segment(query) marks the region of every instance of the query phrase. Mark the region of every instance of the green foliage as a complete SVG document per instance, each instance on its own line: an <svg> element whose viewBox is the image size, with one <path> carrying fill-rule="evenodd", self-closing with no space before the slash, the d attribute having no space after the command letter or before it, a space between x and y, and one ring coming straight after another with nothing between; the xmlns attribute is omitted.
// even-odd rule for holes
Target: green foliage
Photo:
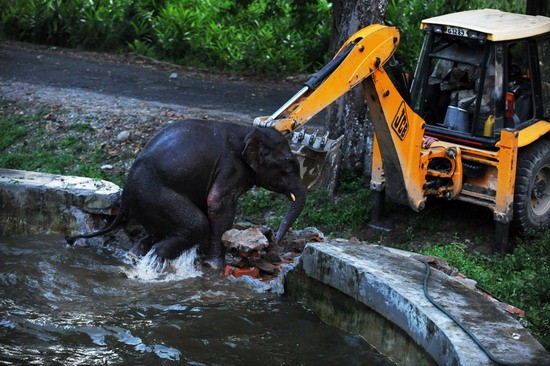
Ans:
<svg viewBox="0 0 550 366"><path fill-rule="evenodd" d="M326 234L337 233L341 235L350 235L355 231L364 226L370 215L370 191L362 179L351 175L348 175L341 180L337 195L331 196L324 190L317 190L308 193L305 207L301 214L295 222L294 227L300 229L310 226L315 226ZM250 191L242 197L239 203L239 209L238 216L253 222L264 222L271 226L278 226L289 204L288 200L280 195L272 193L264 189L256 189Z"/></svg>
<svg viewBox="0 0 550 366"><path fill-rule="evenodd" d="M296 73L316 70L325 60L330 32L330 4L328 0L286 1L262 0L239 1L233 0L13 0L0 3L0 26L7 36L31 42L98 50L128 50L148 56L164 58L191 66L241 72Z"/></svg>
<svg viewBox="0 0 550 366"><path fill-rule="evenodd" d="M131 31L130 24L127 19L128 14L134 2L133 0L96 0L92 1L86 0L14 0L0 4L4 34L26 41L92 49L112 50L118 48Z"/></svg>
<svg viewBox="0 0 550 366"><path fill-rule="evenodd" d="M493 295L502 300L526 311L526 318L528 326L533 334L546 348L550 348L550 230L537 237L523 238L512 253L502 256L486 257L470 252L465 244L459 243L444 244L422 249L423 254L436 256L445 260L452 266L457 268L468 277L476 280L481 287Z"/></svg>
<svg viewBox="0 0 550 366"><path fill-rule="evenodd" d="M185 63L197 66L206 65L239 72L248 71L278 73L294 73L309 69L323 62L330 29L327 25L330 8L327 1L308 2L307 12L309 15L307 27L297 23L296 16L301 13L290 0L284 1L252 1L243 3L227 0L197 1L169 1L153 21L157 47L157 51L169 57L180 59ZM317 42L319 38L326 40L325 44Z"/></svg>

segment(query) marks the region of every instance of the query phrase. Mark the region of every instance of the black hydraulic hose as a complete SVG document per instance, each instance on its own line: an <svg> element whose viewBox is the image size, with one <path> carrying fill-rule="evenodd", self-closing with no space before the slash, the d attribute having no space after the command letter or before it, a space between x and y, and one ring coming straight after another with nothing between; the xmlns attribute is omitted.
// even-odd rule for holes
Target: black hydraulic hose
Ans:
<svg viewBox="0 0 550 366"><path fill-rule="evenodd" d="M346 58L357 43L356 42L352 42L341 52L328 63L319 71L308 80L304 85L313 90L317 88L343 61Z"/></svg>
<svg viewBox="0 0 550 366"><path fill-rule="evenodd" d="M421 261L425 264L426 271L423 283L423 290L426 297L431 303L448 317L466 333L474 342L487 356L491 361L499 365L506 366L517 366L521 364L515 363L511 363L501 360L497 358L487 349L481 343L473 333L467 328L455 317L451 314L431 297L431 296L428 292L428 279L431 273L431 269L427 261Z"/></svg>

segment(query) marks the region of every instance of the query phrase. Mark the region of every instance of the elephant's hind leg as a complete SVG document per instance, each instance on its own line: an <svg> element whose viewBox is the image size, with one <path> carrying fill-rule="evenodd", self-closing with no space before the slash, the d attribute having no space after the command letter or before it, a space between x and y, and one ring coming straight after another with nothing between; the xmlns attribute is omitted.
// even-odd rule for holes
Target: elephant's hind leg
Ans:
<svg viewBox="0 0 550 366"><path fill-rule="evenodd" d="M152 249L154 253L161 258L166 259L174 259L178 257L184 250L192 246L186 238L172 237L162 240L154 245Z"/></svg>
<svg viewBox="0 0 550 366"><path fill-rule="evenodd" d="M129 251L130 256L140 257L146 255L149 251L154 243L154 240L151 235L147 235L147 236L141 239L135 244L132 247Z"/></svg>
<svg viewBox="0 0 550 366"><path fill-rule="evenodd" d="M165 259L173 259L177 257L185 250L197 244L202 248L208 245L209 229L209 223L204 213L197 207L185 196L173 191L167 189L163 189L148 195L140 200L139 205L134 211L138 221L142 224L149 235L155 238L157 242L153 245L152 249L159 256Z"/></svg>

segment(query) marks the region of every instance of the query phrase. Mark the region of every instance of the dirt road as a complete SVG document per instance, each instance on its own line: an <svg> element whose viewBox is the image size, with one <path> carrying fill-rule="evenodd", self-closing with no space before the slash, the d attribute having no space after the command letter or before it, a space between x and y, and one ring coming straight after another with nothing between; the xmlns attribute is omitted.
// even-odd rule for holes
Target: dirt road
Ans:
<svg viewBox="0 0 550 366"><path fill-rule="evenodd" d="M100 103L105 109L123 108L126 103L131 110L137 106L145 108L166 108L189 117L204 117L242 122L251 122L255 116L271 114L301 86L296 82L250 79L225 75L203 73L133 55L118 55L83 52L39 46L16 42L2 42L0 46L0 92L3 99L20 98L46 103L56 103L69 108L79 105L84 109Z"/></svg>

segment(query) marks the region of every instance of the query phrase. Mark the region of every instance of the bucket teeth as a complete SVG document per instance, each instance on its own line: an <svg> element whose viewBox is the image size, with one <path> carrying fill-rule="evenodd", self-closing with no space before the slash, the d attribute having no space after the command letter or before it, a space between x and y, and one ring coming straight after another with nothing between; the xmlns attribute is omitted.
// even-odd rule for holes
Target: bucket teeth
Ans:
<svg viewBox="0 0 550 366"><path fill-rule="evenodd" d="M337 166L340 146L344 136L342 136L335 140L330 139L328 132L323 133L318 129L312 133L308 133L304 128L298 131L294 131L290 137L291 141L291 149L300 165L300 175L308 190L325 187Z"/></svg>
<svg viewBox="0 0 550 366"><path fill-rule="evenodd" d="M330 151L334 140L329 139L329 133L327 132L323 134L318 128L314 132L308 133L305 129L301 129L303 130L293 132L291 137L292 143L307 146L312 149L322 151Z"/></svg>

